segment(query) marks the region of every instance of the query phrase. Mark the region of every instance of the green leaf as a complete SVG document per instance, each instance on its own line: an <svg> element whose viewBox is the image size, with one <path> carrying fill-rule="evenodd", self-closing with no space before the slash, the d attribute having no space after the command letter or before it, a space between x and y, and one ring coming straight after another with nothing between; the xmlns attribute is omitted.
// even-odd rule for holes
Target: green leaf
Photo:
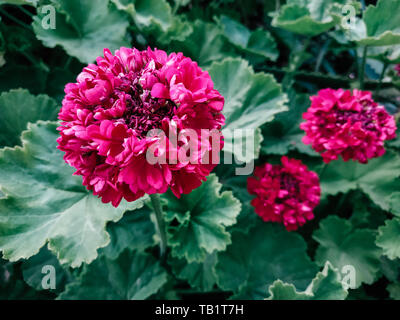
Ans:
<svg viewBox="0 0 400 320"><path fill-rule="evenodd" d="M348 292L343 287L341 280L341 275L337 269L336 269L327 261L322 271L317 273L316 277L312 281L305 291L299 293L293 284L284 283L280 280L275 281L269 288L270 297L266 300L344 300L347 296Z"/></svg>
<svg viewBox="0 0 400 320"><path fill-rule="evenodd" d="M400 25L397 23L400 19L400 0L379 0L376 6L370 5L367 8L364 12L362 21L363 21L366 27L361 29L362 31L357 42L362 45L375 46L385 46L389 45L400 44ZM390 19L384 19L388 13L390 13Z"/></svg>
<svg viewBox="0 0 400 320"><path fill-rule="evenodd" d="M385 226L381 226L378 230L378 235L376 239L376 245L382 248L384 253L389 259L393 260L400 257L400 218L392 218L394 219L386 220Z"/></svg>
<svg viewBox="0 0 400 320"><path fill-rule="evenodd" d="M101 250L108 258L113 259L117 258L122 251L127 248L134 250L143 251L148 248L154 246L156 243L154 239L155 232L155 228L150 218L150 209L143 207L132 212L130 211L126 212L123 218L117 222L112 222L107 225L107 232L110 234L111 240L110 244Z"/></svg>
<svg viewBox="0 0 400 320"><path fill-rule="evenodd" d="M5 4L22 5L26 5L37 6L37 2L40 0L1 0L1 1L0 5Z"/></svg>
<svg viewBox="0 0 400 320"><path fill-rule="evenodd" d="M47 73L43 71L41 67L35 66L25 66L13 61L9 61L7 58L7 63L2 67L0 69L0 91L7 91L11 89L24 88L28 88L31 93L40 93L44 91L46 87ZM29 77L21 77L20 74L29 74Z"/></svg>
<svg viewBox="0 0 400 320"><path fill-rule="evenodd" d="M388 211L391 210L390 199L393 190L399 190L400 186L400 157L395 153L388 150L383 156L370 160L367 165L352 161L345 162L341 160L337 160L329 163L323 173L321 180L321 184L322 192L328 194L336 194L340 192L347 192L358 188L368 195L373 201L383 209Z"/></svg>
<svg viewBox="0 0 400 320"><path fill-rule="evenodd" d="M236 223L236 218L240 211L240 203L237 199L233 197L231 192L220 192L222 186L215 175L211 174L203 184L189 194L183 196L179 199L174 196L170 191L163 195L163 198L167 200L164 210L167 227L168 243L172 248L172 256L179 258L185 258L189 263L204 261L207 255L217 251L225 250L227 245L231 243L231 235L226 231L226 227Z"/></svg>
<svg viewBox="0 0 400 320"><path fill-rule="evenodd" d="M247 190L247 183L248 175L236 175L236 168L232 165L225 165L220 165L216 168L216 172L218 175L220 180L223 185L224 190L228 190L232 191L235 197L240 200L241 204L241 211L237 218L237 223L231 227L231 229L238 230L246 233L256 224L259 217L254 211L254 207L250 203L254 196L249 194Z"/></svg>
<svg viewBox="0 0 400 320"><path fill-rule="evenodd" d="M117 8L128 13L132 18L139 30L144 33L154 36L157 39L158 43L168 44L173 40L184 41L189 34L193 31L191 24L183 19L182 16L173 16L170 4L165 0L110 0L115 4Z"/></svg>
<svg viewBox="0 0 400 320"><path fill-rule="evenodd" d="M287 1L287 4L283 5L278 13L276 13L272 22L272 25L292 32L310 36L315 36L327 31L339 23L342 17L339 13L340 11L340 5L345 4L347 0L336 1L329 0L325 1L315 0L307 1L297 0Z"/></svg>
<svg viewBox="0 0 400 320"><path fill-rule="evenodd" d="M32 25L38 39L42 41L46 46L52 48L58 45L62 46L68 54L75 57L84 63L90 63L103 53L103 48L108 48L112 51L118 49L122 46L130 46L128 41L125 40L126 32L129 23L125 16L125 14L109 4L109 0L50 0L57 12L56 17L56 29L46 29L42 27L42 20L46 15L39 10L39 14L35 17Z"/></svg>
<svg viewBox="0 0 400 320"><path fill-rule="evenodd" d="M287 232L284 227L276 224L262 222L259 218L257 224L246 234L234 230L232 236L232 243L226 250L218 255L218 262L216 266L217 282L218 286L225 290L234 292L237 299L263 299L269 286L277 279L287 282L292 283L301 290L304 290L317 271L316 264L312 263L306 252L306 243L299 234Z"/></svg>
<svg viewBox="0 0 400 320"><path fill-rule="evenodd" d="M176 277L183 280L187 280L191 286L198 289L203 292L211 291L216 283L216 278L214 268L217 262L217 258L216 251L212 254L207 255L203 262L195 262L189 263L184 259L171 259L170 263L172 267L172 270Z"/></svg>
<svg viewBox="0 0 400 320"><path fill-rule="evenodd" d="M268 123L262 127L262 131L264 139L262 144L261 151L266 154L273 154L282 155L286 154L290 151L295 150L312 156L319 155L314 151L313 151L309 145L305 145L302 141L304 135L304 131L300 129L299 125L303 121L302 114L307 110L310 105L309 96L304 94L296 96L294 92L290 93L289 110L278 114L273 122Z"/></svg>
<svg viewBox="0 0 400 320"><path fill-rule="evenodd" d="M40 121L35 124L28 124L28 131L23 132L22 137L23 147L7 148L0 150L0 187L7 197L0 199L0 248L5 258L14 261L24 258L28 258L36 254L42 246L49 242L49 249L56 254L60 262L69 264L73 267L78 267L84 262L89 263L97 257L97 249L106 246L111 239L105 229L107 221L118 221L127 209L132 210L143 205L143 201L139 200L130 204L124 202L116 209L109 204L103 204L100 199L94 196L82 186L81 177L73 176L74 169L69 166L63 161L62 152L57 149L57 123Z"/></svg>
<svg viewBox="0 0 400 320"><path fill-rule="evenodd" d="M399 217L400 217L400 192L396 191L398 192L393 192L389 198L389 206L390 212Z"/></svg>
<svg viewBox="0 0 400 320"><path fill-rule="evenodd" d="M36 300L50 298L45 292L38 292L36 291L24 282L19 266L16 264L11 263L2 259L0 254L0 300Z"/></svg>
<svg viewBox="0 0 400 320"><path fill-rule="evenodd" d="M273 120L276 114L286 110L287 95L282 92L281 86L277 83L272 75L264 73L255 73L246 60L228 58L220 62L216 62L211 65L209 72L214 82L216 89L225 97L225 104L223 112L226 118L226 122L223 131L224 136L233 137L235 129L248 130L252 132L265 123ZM236 145L234 147L231 138L224 143L224 151L232 153L241 161L249 162L254 159L259 145L251 146L249 150L243 150Z"/></svg>
<svg viewBox="0 0 400 320"><path fill-rule="evenodd" d="M392 283L387 286L387 291L389 292L390 296L393 300L400 300L400 283Z"/></svg>
<svg viewBox="0 0 400 320"><path fill-rule="evenodd" d="M143 300L158 292L163 285L167 282L167 274L157 261L150 255L146 253L141 253L134 251L126 250L116 259L110 259L105 256L102 256L89 265L85 265L81 275L77 280L67 285L65 291L57 298L63 300Z"/></svg>
<svg viewBox="0 0 400 320"><path fill-rule="evenodd" d="M377 274L379 270L381 251L375 244L375 231L367 229L357 229L353 230L350 222L336 216L330 216L320 222L320 228L314 232L313 237L319 244L316 254L315 260L320 266L324 265L326 261L330 261L334 266L340 270L347 265L354 266L356 273L356 278L355 283L357 289L362 283L371 284L376 280Z"/></svg>
<svg viewBox="0 0 400 320"><path fill-rule="evenodd" d="M393 282L397 281L398 278L400 274L400 259L391 260L386 257L387 256L382 255L381 258L381 264L380 269L382 273L389 281Z"/></svg>
<svg viewBox="0 0 400 320"><path fill-rule="evenodd" d="M26 130L28 122L35 122L38 120L55 120L59 111L56 102L51 98L44 94L36 96L30 94L28 90L24 89L15 89L8 92L3 92L0 96L0 147L7 146L20 145L20 136L22 131Z"/></svg>
<svg viewBox="0 0 400 320"><path fill-rule="evenodd" d="M352 207L352 213L349 220L353 228L359 228L376 229L380 226L384 224L386 218L385 213L382 209L371 201L368 196L361 192L350 192L350 193L340 196L349 199Z"/></svg>
<svg viewBox="0 0 400 320"><path fill-rule="evenodd" d="M304 291L302 292L297 291L296 287L293 284L285 283L280 280L277 280L273 282L273 283L268 289L270 296L265 300L310 300L313 298L313 294L308 294Z"/></svg>
<svg viewBox="0 0 400 320"><path fill-rule="evenodd" d="M46 266L50 266L54 268L55 284L56 287L54 291L59 292L63 291L67 282L72 278L70 273L62 267L54 254L50 252L47 248L43 247L39 252L39 253L32 257L28 260L22 263L22 270L24 281L29 285L36 290L40 291L44 289L42 285L42 281L47 273L46 269L42 269Z"/></svg>
<svg viewBox="0 0 400 320"><path fill-rule="evenodd" d="M191 33L182 39L176 39L180 41L171 41L169 47L169 51L173 51L177 52L182 51L187 56L191 58L203 67L209 65L214 61L220 61L229 56L233 56L234 54L232 46L229 46L226 39L223 35L221 29L216 24L204 22L200 20L196 20L193 24Z"/></svg>
<svg viewBox="0 0 400 320"><path fill-rule="evenodd" d="M129 13L139 28L146 28L156 25L163 31L166 31L171 25L173 17L171 12L171 8L168 2L164 0L110 0L115 4L118 9L123 10Z"/></svg>
<svg viewBox="0 0 400 320"><path fill-rule="evenodd" d="M279 52L277 49L275 40L269 32L262 29L258 29L254 31L250 31L247 27L225 15L222 15L216 22L221 26L223 34L228 40L231 43L241 51L243 52L261 56L270 60L274 61L278 58Z"/></svg>
<svg viewBox="0 0 400 320"><path fill-rule="evenodd" d="M392 45L390 46L369 47L367 53L370 58L376 59L388 64L396 64L400 63L400 45Z"/></svg>

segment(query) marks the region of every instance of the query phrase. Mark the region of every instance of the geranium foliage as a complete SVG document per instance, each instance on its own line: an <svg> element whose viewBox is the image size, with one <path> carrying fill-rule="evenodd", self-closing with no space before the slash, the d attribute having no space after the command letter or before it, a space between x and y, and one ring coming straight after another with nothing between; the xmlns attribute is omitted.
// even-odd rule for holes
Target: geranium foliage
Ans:
<svg viewBox="0 0 400 320"><path fill-rule="evenodd" d="M136 299L193 299L197 297L224 299L293 300L400 299L400 109L400 0L288 0L284 1L180 0L8 0L0 2L0 299ZM148 135L152 128L178 133L213 129L223 136L217 147L199 134L194 140L206 147L186 161L179 159L178 163L149 163L146 154L155 147L157 155L184 148L192 138L165 146L162 134ZM216 150L220 156L218 163L202 163L208 154ZM43 280L48 267L56 273L54 281Z"/></svg>

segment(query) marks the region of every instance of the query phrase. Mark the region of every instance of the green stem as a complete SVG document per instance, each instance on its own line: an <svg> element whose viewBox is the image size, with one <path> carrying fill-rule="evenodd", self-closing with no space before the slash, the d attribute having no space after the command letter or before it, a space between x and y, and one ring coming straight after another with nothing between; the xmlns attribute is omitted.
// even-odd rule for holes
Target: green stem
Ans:
<svg viewBox="0 0 400 320"><path fill-rule="evenodd" d="M295 52L291 53L291 55L289 59L289 71L287 72L282 80L282 86L285 90L286 92L291 87L295 79L295 75L297 71L301 66L303 62L302 58L303 54L307 51L311 42L311 37L307 37L304 42L301 48L298 52Z"/></svg>
<svg viewBox="0 0 400 320"><path fill-rule="evenodd" d="M350 87L353 80L347 77L341 76L328 75L318 72L311 72L302 70L300 71L292 71L288 68L280 68L268 66L265 65L257 69L267 72L275 74L278 76L284 76L288 73L292 73L296 80L306 81L316 83L321 86L331 86L333 85L339 87ZM376 80L368 80L364 81L364 85L365 89L372 90L376 90L380 82ZM391 82L382 82L381 88L391 88L396 86Z"/></svg>
<svg viewBox="0 0 400 320"><path fill-rule="evenodd" d="M388 62L384 62L383 68L379 78L379 81L378 86L376 91L376 95L379 95L382 84L382 81L384 77L384 75L389 65L389 63Z"/></svg>
<svg viewBox="0 0 400 320"><path fill-rule="evenodd" d="M330 39L328 39L324 44L320 51L316 61L316 66L315 64L314 72L319 72L320 67L323 60L328 50L330 44L332 40Z"/></svg>
<svg viewBox="0 0 400 320"><path fill-rule="evenodd" d="M31 30L31 27L18 19L11 15L7 12L4 9L0 8L0 13L7 17L9 19L23 27L29 30Z"/></svg>
<svg viewBox="0 0 400 320"><path fill-rule="evenodd" d="M33 14L22 6L19 6L18 8L25 13L25 14L31 16L29 17L33 17L35 15Z"/></svg>
<svg viewBox="0 0 400 320"><path fill-rule="evenodd" d="M341 211L342 210L344 205L347 200L348 196L349 196L350 192L347 192L342 194L336 207L336 211L339 215Z"/></svg>
<svg viewBox="0 0 400 320"><path fill-rule="evenodd" d="M151 194L150 197L155 213L157 226L157 230L159 234L160 238L160 257L161 261L165 260L166 247L167 241L165 223L163 216L162 207L161 209L160 199L158 194Z"/></svg>
<svg viewBox="0 0 400 320"><path fill-rule="evenodd" d="M178 1L175 1L174 7L173 7L172 11L172 15L175 15L178 10L180 6Z"/></svg>
<svg viewBox="0 0 400 320"><path fill-rule="evenodd" d="M319 180L322 181L322 178L325 171L328 165L328 163L325 163L324 161L324 163L318 175L319 175Z"/></svg>
<svg viewBox="0 0 400 320"><path fill-rule="evenodd" d="M360 90L363 90L364 88L364 84L365 70L367 54L367 46L364 46L362 58L360 68L358 73L359 75L359 84Z"/></svg>
<svg viewBox="0 0 400 320"><path fill-rule="evenodd" d="M73 58L71 57L73 56L69 56L65 64L64 69L68 69L70 65L70 63L71 63Z"/></svg>
<svg viewBox="0 0 400 320"><path fill-rule="evenodd" d="M39 68L45 72L50 72L50 68L41 60L39 60L37 59L28 52L26 51L21 51L20 53L35 66L39 67Z"/></svg>

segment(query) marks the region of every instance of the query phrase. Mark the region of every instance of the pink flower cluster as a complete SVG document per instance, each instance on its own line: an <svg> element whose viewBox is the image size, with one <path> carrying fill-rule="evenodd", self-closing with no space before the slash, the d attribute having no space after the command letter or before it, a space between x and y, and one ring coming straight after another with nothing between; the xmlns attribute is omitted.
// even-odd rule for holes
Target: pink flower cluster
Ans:
<svg viewBox="0 0 400 320"><path fill-rule="evenodd" d="M257 196L250 202L255 208L255 212L265 221L277 222L283 223L288 231L295 230L306 223L306 221L314 218L313 209L319 204L320 198L320 188L318 175L314 172L308 170L307 168L300 160L292 159L282 156L281 161L282 165L272 165L268 163L255 168L254 177L248 177L248 192Z"/></svg>
<svg viewBox="0 0 400 320"><path fill-rule="evenodd" d="M397 64L395 67L395 69L400 77L400 64Z"/></svg>
<svg viewBox="0 0 400 320"><path fill-rule="evenodd" d="M58 148L65 152L64 158L67 163L77 169L75 174L83 176L83 184L106 203L111 202L116 207L124 197L127 201L132 201L146 194L165 193L169 187L177 197L198 187L216 165L201 162L205 154L200 152L195 153L198 162L189 161L181 162L175 158L181 149L186 152L185 146L190 138L180 139L176 144L168 140L169 136L178 135L189 129L200 133L201 129L215 130L219 131L225 120L221 113L225 99L213 87L213 83L208 73L201 70L197 63L179 53L172 53L168 56L165 51L148 49L143 51L129 48L121 48L113 55L108 49L104 49L104 57L98 57L95 64L90 64L78 75L76 83L68 83L65 88L65 95L59 115L61 122ZM167 163L150 164L145 156L150 148L158 156L165 154L168 159ZM198 143L206 152L211 152L212 143L207 139L199 139ZM161 129L165 134L150 133L155 129ZM218 152L222 149L223 143L222 138L218 146Z"/></svg>
<svg viewBox="0 0 400 320"><path fill-rule="evenodd" d="M369 159L381 156L385 153L384 145L384 141L395 138L396 134L396 126L394 117L388 114L384 107L379 105L373 101L370 92L355 89L352 91L340 89L336 90L327 88L319 91L317 95L311 97L311 107L302 115L306 121L299 126L304 130L306 134L303 138L304 144L311 144L313 149L320 153L326 163L337 159L341 155L345 162L351 159L359 161L361 163L367 163Z"/></svg>

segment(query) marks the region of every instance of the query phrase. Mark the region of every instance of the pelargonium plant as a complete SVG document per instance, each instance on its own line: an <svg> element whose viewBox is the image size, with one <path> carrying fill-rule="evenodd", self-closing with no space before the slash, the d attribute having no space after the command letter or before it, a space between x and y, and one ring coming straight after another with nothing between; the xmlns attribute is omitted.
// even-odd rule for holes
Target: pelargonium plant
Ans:
<svg viewBox="0 0 400 320"><path fill-rule="evenodd" d="M344 161L353 160L363 163L367 163L369 159L382 156L385 152L384 141L396 138L396 125L394 117L388 114L384 107L373 101L371 92L354 89L353 91L340 89L336 90L328 89L319 90L318 95L311 97L311 107L302 115L306 121L299 126L306 134L303 139L304 144L310 144L314 150L320 153L326 163L337 159L341 155Z"/></svg>
<svg viewBox="0 0 400 320"><path fill-rule="evenodd" d="M161 319L170 309L167 299L261 299L261 308L274 307L265 300L276 299L400 299L400 137L398 133L400 114L400 31L398 24L400 0L336 1L292 1L64 0L2 0L0 10L0 299L24 299L155 300L154 314ZM214 316L228 316L219 314L228 308L214 308ZM244 304L244 319L251 307Z"/></svg>
<svg viewBox="0 0 400 320"><path fill-rule="evenodd" d="M76 83L66 84L65 95L59 117L62 122L60 128L59 149L65 152L64 160L78 170L74 173L83 176L83 184L106 203L111 201L114 206L118 206L122 198L132 202L145 194L164 193L170 188L175 195L187 194L200 185L210 173L217 163L203 162L203 157L212 153L212 137L202 137L201 130L220 130L225 120L221 112L224 104L224 99L218 91L213 88L213 83L208 73L201 70L197 63L179 53L172 53L168 55L164 50L140 50L122 47L113 54L108 49L104 49L104 56L96 59L97 64L90 64L78 75ZM196 133L196 152L188 159L181 161L180 152L186 154L187 141L194 138L186 133L190 131ZM148 149L159 158L165 157L164 162L148 163ZM221 138L217 146L219 152L223 145Z"/></svg>
<svg viewBox="0 0 400 320"><path fill-rule="evenodd" d="M247 186L249 193L257 196L250 202L255 209L255 211L264 221L268 221L282 223L288 231L296 230L305 224L307 220L311 220L314 218L313 209L319 204L320 198L320 188L318 176L315 172L309 171L305 165L299 160L293 159L283 156L281 159L281 165L274 165L267 163L261 166L255 168L254 177L249 177Z"/></svg>

